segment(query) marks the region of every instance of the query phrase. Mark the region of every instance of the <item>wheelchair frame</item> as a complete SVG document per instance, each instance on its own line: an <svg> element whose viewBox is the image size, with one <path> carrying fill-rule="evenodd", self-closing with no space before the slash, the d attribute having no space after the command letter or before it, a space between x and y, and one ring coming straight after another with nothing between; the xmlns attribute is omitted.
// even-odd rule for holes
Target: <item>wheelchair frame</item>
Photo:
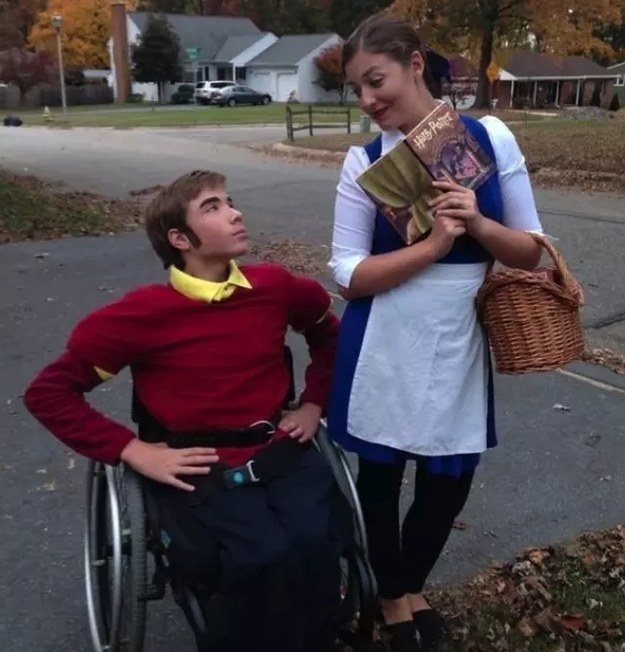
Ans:
<svg viewBox="0 0 625 652"><path fill-rule="evenodd" d="M151 513L148 494L144 489L141 477L123 463L115 467L91 460L88 465L84 538L84 570L89 624L94 652L143 652L146 630L147 602L164 598L169 584L176 601L183 611L194 633L199 652L210 652L206 640L210 625L202 608L202 599L210 599L209 595L200 596L190 586L178 581L168 561L163 540ZM352 508L354 531L354 544L341 561L342 568L347 571L343 578L340 628L336 636L357 651L368 649L372 644L377 610L375 578L368 561L365 524L352 473L345 454L328 436L323 421L313 441L329 465L341 490ZM141 414L146 414L133 396L133 419L141 432ZM153 562L154 568L150 582L148 576L148 562ZM286 353L292 371L292 358L287 348ZM294 387L292 383L289 398L294 398Z"/></svg>

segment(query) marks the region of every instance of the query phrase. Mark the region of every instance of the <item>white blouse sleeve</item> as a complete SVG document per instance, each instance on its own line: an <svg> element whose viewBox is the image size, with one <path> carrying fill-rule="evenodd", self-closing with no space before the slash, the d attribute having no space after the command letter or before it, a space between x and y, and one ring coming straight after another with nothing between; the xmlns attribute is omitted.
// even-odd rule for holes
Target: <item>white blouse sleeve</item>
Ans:
<svg viewBox="0 0 625 652"><path fill-rule="evenodd" d="M345 288L349 287L352 275L359 263L370 255L375 224L376 209L374 203L355 180L370 165L367 155L362 147L351 147L347 152L340 175L335 203L331 259L329 265L336 283Z"/></svg>
<svg viewBox="0 0 625 652"><path fill-rule="evenodd" d="M495 116L484 116L481 121L488 133L496 158L503 203L503 224L511 229L542 233L543 229L537 211L525 159L514 135L507 125Z"/></svg>

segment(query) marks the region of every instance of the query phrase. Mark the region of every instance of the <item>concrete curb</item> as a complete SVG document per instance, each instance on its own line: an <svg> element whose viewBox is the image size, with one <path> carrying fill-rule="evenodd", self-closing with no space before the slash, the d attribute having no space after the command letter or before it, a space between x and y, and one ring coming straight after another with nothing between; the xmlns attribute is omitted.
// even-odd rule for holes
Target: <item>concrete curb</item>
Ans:
<svg viewBox="0 0 625 652"><path fill-rule="evenodd" d="M582 377L614 388L622 393L625 393L625 375L618 373L600 365L584 361L578 361L565 366L562 370Z"/></svg>
<svg viewBox="0 0 625 652"><path fill-rule="evenodd" d="M334 151L300 147L288 145L281 143L275 143L269 147L271 151L277 154L291 156L295 158L310 158L320 160L342 163L346 153Z"/></svg>

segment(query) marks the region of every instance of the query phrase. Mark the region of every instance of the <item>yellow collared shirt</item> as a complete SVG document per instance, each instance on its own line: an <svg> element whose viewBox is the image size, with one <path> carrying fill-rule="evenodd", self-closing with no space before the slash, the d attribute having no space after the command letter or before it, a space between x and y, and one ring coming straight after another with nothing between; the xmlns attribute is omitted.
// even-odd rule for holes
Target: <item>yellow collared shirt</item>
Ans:
<svg viewBox="0 0 625 652"><path fill-rule="evenodd" d="M170 266L170 282L173 288L189 298L209 302L217 302L222 301L230 297L238 287L249 289L252 287L248 280L241 271L235 262L231 260L230 265L230 271L228 279L222 282L214 282L201 279L188 274L174 266Z"/></svg>

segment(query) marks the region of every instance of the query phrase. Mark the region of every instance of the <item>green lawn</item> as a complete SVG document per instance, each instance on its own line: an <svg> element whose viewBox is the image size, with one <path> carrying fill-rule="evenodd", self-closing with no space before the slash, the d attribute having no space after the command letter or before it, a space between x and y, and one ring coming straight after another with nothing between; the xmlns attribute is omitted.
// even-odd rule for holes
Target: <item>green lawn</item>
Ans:
<svg viewBox="0 0 625 652"><path fill-rule="evenodd" d="M205 125L285 124L286 105L282 103L274 103L267 106L248 106L234 107L196 106L174 107L170 106L150 107L125 105L118 108L104 107L91 108L87 107L71 108L65 117L59 107L51 109L52 120L47 122L41 112L25 112L21 114L26 126L45 125L64 127L106 127L123 128L146 127L191 127ZM336 123L338 127L346 125L347 116L344 107L320 106L313 108L313 119L315 123ZM293 117L296 122L307 123L309 117L306 113L308 105L295 105L293 110L305 112ZM357 120L358 110L352 107L352 120Z"/></svg>

